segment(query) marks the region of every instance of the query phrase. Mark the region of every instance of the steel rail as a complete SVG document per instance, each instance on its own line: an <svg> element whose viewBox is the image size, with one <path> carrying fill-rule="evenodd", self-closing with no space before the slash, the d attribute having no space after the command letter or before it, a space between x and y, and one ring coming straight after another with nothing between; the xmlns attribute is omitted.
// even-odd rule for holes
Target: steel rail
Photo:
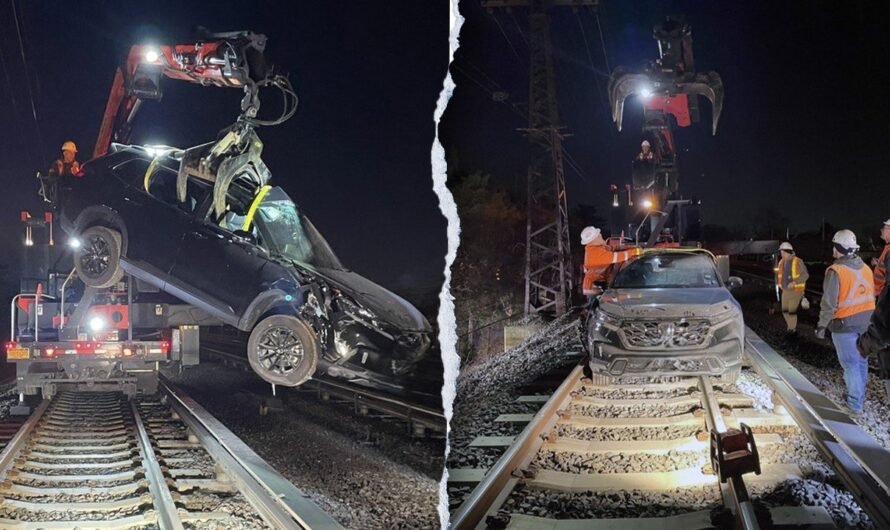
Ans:
<svg viewBox="0 0 890 530"><path fill-rule="evenodd" d="M526 467L538 452L544 442L542 435L550 431L558 421L558 411L565 409L571 399L573 392L581 386L582 366L578 364L518 436L504 455L499 459L451 518L450 528L457 530L483 528L486 515L492 515L506 499L519 479L515 474Z"/></svg>
<svg viewBox="0 0 890 530"><path fill-rule="evenodd" d="M13 465L20 452L27 444L35 428L42 418L50 404L51 400L45 399L38 405L0 454L0 473L5 474L8 469Z"/></svg>
<svg viewBox="0 0 890 530"><path fill-rule="evenodd" d="M274 529L343 530L342 526L316 505L300 490L275 470L219 421L191 398L178 389L161 374L158 387L169 399L169 404L200 442L225 470L241 492L250 503Z"/></svg>
<svg viewBox="0 0 890 530"><path fill-rule="evenodd" d="M877 528L890 528L890 452L884 449L823 393L749 328L746 328L746 354L752 367L773 390L775 396L799 425L801 429L837 474L839 478L861 506L866 511Z"/></svg>
<svg viewBox="0 0 890 530"><path fill-rule="evenodd" d="M731 477L726 484L721 484L718 476L718 482L725 507L735 514L741 530L760 530L753 504L748 495L741 476ZM725 433L727 430L718 401L713 391L710 376L699 376L699 386L702 393L702 403L705 413L705 420L709 432Z"/></svg>
<svg viewBox="0 0 890 530"><path fill-rule="evenodd" d="M156 454L135 402L131 400L130 404L136 429L137 438L142 451L143 463L149 483L149 488L154 506L159 518L158 523L162 530L184 530L184 526L179 516L175 502L166 482L164 474L160 467Z"/></svg>
<svg viewBox="0 0 890 530"><path fill-rule="evenodd" d="M418 423L437 432L445 432L447 428L444 413L427 407L381 394L368 389L353 386L320 378L313 378L305 384L314 384L319 391L324 387L334 390L330 392L342 398L359 401L377 411ZM247 359L212 347L202 346L205 351L209 351L213 355L231 360L249 368Z"/></svg>

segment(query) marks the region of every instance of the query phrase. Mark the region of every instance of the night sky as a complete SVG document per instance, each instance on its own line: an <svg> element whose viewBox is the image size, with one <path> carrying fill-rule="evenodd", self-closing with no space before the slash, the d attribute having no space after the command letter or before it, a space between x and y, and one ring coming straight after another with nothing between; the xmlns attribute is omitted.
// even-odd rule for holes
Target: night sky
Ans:
<svg viewBox="0 0 890 530"><path fill-rule="evenodd" d="M637 66L657 56L657 42L651 38L652 27L667 15L684 14L692 27L697 70L717 70L722 76L727 94L716 138L710 136L710 104L701 98L702 123L676 133L680 147L681 192L704 200L704 223L749 227L752 214L763 208L776 207L792 221L791 231L815 230L823 217L834 225L873 226L875 238L881 221L890 217L887 140L883 133L890 114L886 100L888 52L884 19L863 1L823 8L812 2L601 1L599 16L609 66ZM454 75L458 86L445 118L445 144L463 170L481 169L494 175L503 186L515 191L524 188L526 171L525 138L515 129L526 126L528 49L524 42L527 20L524 10L497 13L497 22L474 1L461 1L465 21ZM627 101L623 133L618 133L607 110L605 88L608 78L595 15L566 8L553 10L553 32L561 122L571 135L564 144L579 171L565 167L570 203L594 204L603 215L610 207L609 184L630 181L630 161L639 149L642 112L636 98ZM520 108L518 114L507 104L492 101L491 91L505 91Z"/></svg>
<svg viewBox="0 0 890 530"><path fill-rule="evenodd" d="M0 4L0 49L5 70L0 72L0 174L5 192L0 197L0 263L15 267L23 234L17 215L21 209L41 210L34 173L49 167L64 140L73 139L79 147L81 162L90 157L115 69L133 43L149 41L172 44L193 42L195 25L215 31L250 30L268 35L266 58L289 76L301 102L296 115L283 126L258 129L265 146L264 159L273 173L273 183L283 186L323 233L346 266L413 300L440 289L446 244L445 223L432 190L430 151L434 133L433 111L447 68L448 4L446 0L415 2L347 1L277 2L166 2L15 0ZM166 80L162 103L147 103L137 117L133 143L157 143L185 147L211 140L237 117L242 92ZM12 8L17 6L38 120L35 126ZM280 94L270 92L263 108L272 115L279 108Z"/></svg>

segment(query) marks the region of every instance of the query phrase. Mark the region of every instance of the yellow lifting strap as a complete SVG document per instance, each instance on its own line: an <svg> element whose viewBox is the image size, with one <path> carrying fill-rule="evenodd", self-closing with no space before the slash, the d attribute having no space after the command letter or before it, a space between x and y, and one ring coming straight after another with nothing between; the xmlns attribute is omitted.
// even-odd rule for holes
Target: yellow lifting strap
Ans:
<svg viewBox="0 0 890 530"><path fill-rule="evenodd" d="M246 232L250 231L250 227L259 205L262 201L267 193L273 188L268 185L264 185L258 192L250 206L241 229Z"/></svg>
<svg viewBox="0 0 890 530"><path fill-rule="evenodd" d="M146 192L150 194L149 190L150 184L150 180L152 176L160 161L160 157L154 157L145 172L144 177L144 188Z"/></svg>

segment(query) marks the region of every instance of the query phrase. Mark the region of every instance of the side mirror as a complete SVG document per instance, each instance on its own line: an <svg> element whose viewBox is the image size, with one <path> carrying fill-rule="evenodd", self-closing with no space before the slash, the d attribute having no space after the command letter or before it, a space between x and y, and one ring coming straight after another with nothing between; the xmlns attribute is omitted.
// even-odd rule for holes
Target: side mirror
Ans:
<svg viewBox="0 0 890 530"><path fill-rule="evenodd" d="M727 286L729 290L733 290L738 288L742 286L743 282L742 278L735 276L730 276L727 281Z"/></svg>

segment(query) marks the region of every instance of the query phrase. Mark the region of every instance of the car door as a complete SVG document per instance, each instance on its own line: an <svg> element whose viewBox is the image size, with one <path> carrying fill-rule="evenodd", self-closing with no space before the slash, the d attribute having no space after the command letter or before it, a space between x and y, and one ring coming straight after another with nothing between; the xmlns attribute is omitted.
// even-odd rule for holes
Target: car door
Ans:
<svg viewBox="0 0 890 530"><path fill-rule="evenodd" d="M157 167L151 180L150 193L144 189L144 176L149 164L148 160L138 158L114 168L115 175L126 182L123 199L117 210L126 227L128 243L125 259L152 277L157 277L158 281L165 281L173 266L183 233L190 222L189 215L176 206L175 199L171 203L169 193L172 187L175 192L175 181L176 173L166 167Z"/></svg>
<svg viewBox="0 0 890 530"><path fill-rule="evenodd" d="M261 249L245 238L234 234L234 227L238 225L235 214L227 213L230 223L223 225L233 229L229 229L195 215L185 232L172 273L173 279L194 291L195 296L213 307L217 313L225 313L230 322L240 317L257 294L263 290L259 283L260 270L269 263Z"/></svg>

